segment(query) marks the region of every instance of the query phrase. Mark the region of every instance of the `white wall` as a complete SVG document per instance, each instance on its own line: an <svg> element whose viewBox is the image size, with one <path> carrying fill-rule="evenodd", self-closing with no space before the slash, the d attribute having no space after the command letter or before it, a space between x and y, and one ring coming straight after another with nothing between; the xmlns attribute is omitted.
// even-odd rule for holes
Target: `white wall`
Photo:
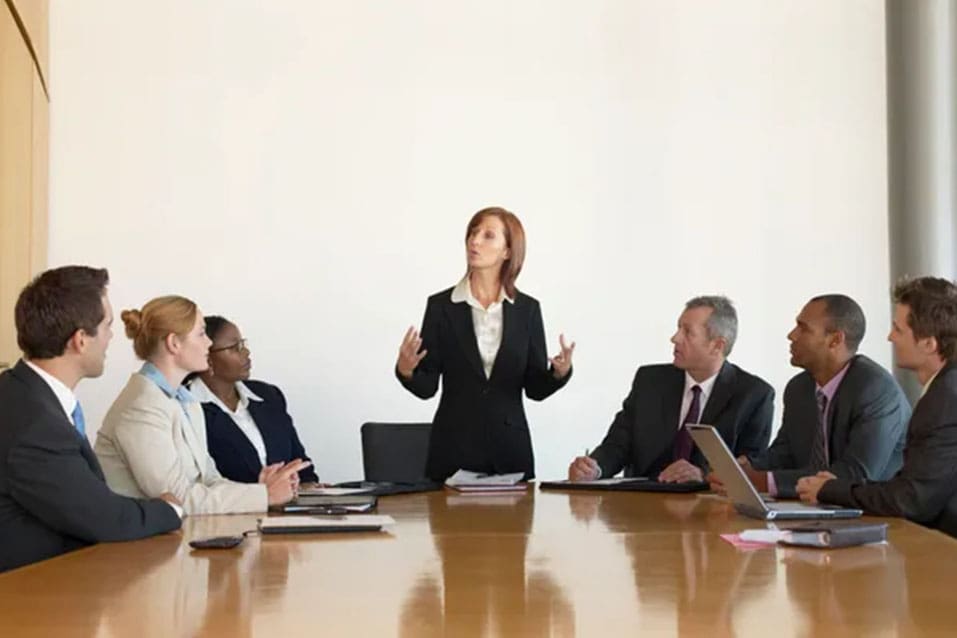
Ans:
<svg viewBox="0 0 957 638"><path fill-rule="evenodd" d="M420 321L426 295L453 284L463 272L463 227L473 211L497 203L519 213L530 239L520 288L542 300L549 343L556 349L560 330L578 341L575 378L561 393L528 407L540 477L563 476L568 459L599 442L640 363L670 360L669 336L684 299L699 293L726 293L736 302L742 324L733 360L782 389L791 375L785 338L802 303L813 294L840 290L857 298L871 322L862 350L887 366L888 285L883 2L829 0L617 1L333 2L54 0L51 7L51 265L77 262L109 267L117 310L175 291L196 299L204 311L231 316L253 342L254 374L284 388L301 433L324 478L342 480L362 475L358 426L368 420L430 420L437 400L423 403L402 389L391 374L403 329ZM79 391L92 431L136 365L129 342L118 330L103 379L84 382Z"/></svg>

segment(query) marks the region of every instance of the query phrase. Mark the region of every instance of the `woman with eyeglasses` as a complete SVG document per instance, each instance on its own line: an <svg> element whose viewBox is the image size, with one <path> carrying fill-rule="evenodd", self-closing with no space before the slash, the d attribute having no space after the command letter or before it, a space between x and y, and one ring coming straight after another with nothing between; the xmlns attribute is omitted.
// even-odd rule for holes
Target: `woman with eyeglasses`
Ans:
<svg viewBox="0 0 957 638"><path fill-rule="evenodd" d="M521 393L534 400L543 400L564 386L571 377L574 343L567 345L560 335L561 353L548 359L540 302L514 287L525 257L525 233L515 214L498 207L479 210L469 221L465 237L467 273L455 286L433 295L428 299L421 334L409 327L400 347L394 372L402 386L422 400L436 395L441 377L442 395L432 424L425 474L434 481L442 481L460 469L492 474L523 472L526 480L534 477L534 456Z"/></svg>
<svg viewBox="0 0 957 638"><path fill-rule="evenodd" d="M155 298L140 309L125 310L121 314L127 336L132 340L135 353L144 362L139 371L132 376L109 410L98 433L95 449L108 484L115 492L132 497L153 497L170 492L181 502L186 514L207 514L265 512L268 506L286 503L295 496L301 470L308 462L294 458L285 466L261 472L253 485L230 480L219 472L207 446L206 426L203 409L182 382L191 373L205 370L211 341L206 334L203 316L194 302L178 295Z"/></svg>
<svg viewBox="0 0 957 638"><path fill-rule="evenodd" d="M278 467L293 459L309 461L287 409L285 397L278 387L261 381L250 380L251 360L248 342L235 324L220 316L209 316L205 318L206 333L212 341L208 357L209 367L189 383L190 392L202 405L205 416L207 437L210 453L222 475L237 482L255 483L262 471ZM313 467L309 466L298 473L301 483L318 483L318 477Z"/></svg>

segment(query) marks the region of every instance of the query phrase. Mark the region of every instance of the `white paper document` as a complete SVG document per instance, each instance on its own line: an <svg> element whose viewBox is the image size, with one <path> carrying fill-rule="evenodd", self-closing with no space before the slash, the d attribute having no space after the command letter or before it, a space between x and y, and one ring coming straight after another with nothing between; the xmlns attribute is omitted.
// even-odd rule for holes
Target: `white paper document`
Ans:
<svg viewBox="0 0 957 638"><path fill-rule="evenodd" d="M739 534L740 539L746 542L774 544L787 537L788 532L784 530L766 529L750 529L741 531Z"/></svg>
<svg viewBox="0 0 957 638"><path fill-rule="evenodd" d="M523 472L497 475L488 475L460 469L453 475L446 480L445 485L462 492L498 492L521 491L527 489L528 484L520 481L525 476Z"/></svg>
<svg viewBox="0 0 957 638"><path fill-rule="evenodd" d="M460 469L445 481L446 485L452 486L471 485L486 485L491 486L506 485L513 485L519 482L525 474L521 472L507 474L493 475L483 474Z"/></svg>

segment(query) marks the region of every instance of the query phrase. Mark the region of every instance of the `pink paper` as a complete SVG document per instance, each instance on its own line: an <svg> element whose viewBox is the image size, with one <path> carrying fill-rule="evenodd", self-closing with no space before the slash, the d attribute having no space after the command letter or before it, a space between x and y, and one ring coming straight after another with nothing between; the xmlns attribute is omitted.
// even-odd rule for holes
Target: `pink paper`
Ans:
<svg viewBox="0 0 957 638"><path fill-rule="evenodd" d="M720 534L721 538L728 542L738 549L742 550L749 551L771 547L775 547L776 543L768 543L742 540L739 534L733 533L735 534Z"/></svg>

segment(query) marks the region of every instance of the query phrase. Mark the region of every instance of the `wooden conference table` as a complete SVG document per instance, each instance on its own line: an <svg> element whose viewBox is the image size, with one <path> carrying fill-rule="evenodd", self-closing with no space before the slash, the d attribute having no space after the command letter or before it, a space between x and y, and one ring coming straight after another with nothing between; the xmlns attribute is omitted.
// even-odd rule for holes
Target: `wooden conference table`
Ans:
<svg viewBox="0 0 957 638"><path fill-rule="evenodd" d="M718 534L762 526L737 514L716 496L583 492L573 494L535 491L519 495L475 496L445 492L383 497L378 510L398 520L392 534L249 537L237 550L192 551L185 542L193 538L238 533L255 527L256 515L188 517L181 532L130 543L103 544L0 575L0 636L299 636L502 636L753 635L796 636L957 635L957 540L902 520L890 520L889 544L836 550L768 548L745 552L722 540Z"/></svg>

